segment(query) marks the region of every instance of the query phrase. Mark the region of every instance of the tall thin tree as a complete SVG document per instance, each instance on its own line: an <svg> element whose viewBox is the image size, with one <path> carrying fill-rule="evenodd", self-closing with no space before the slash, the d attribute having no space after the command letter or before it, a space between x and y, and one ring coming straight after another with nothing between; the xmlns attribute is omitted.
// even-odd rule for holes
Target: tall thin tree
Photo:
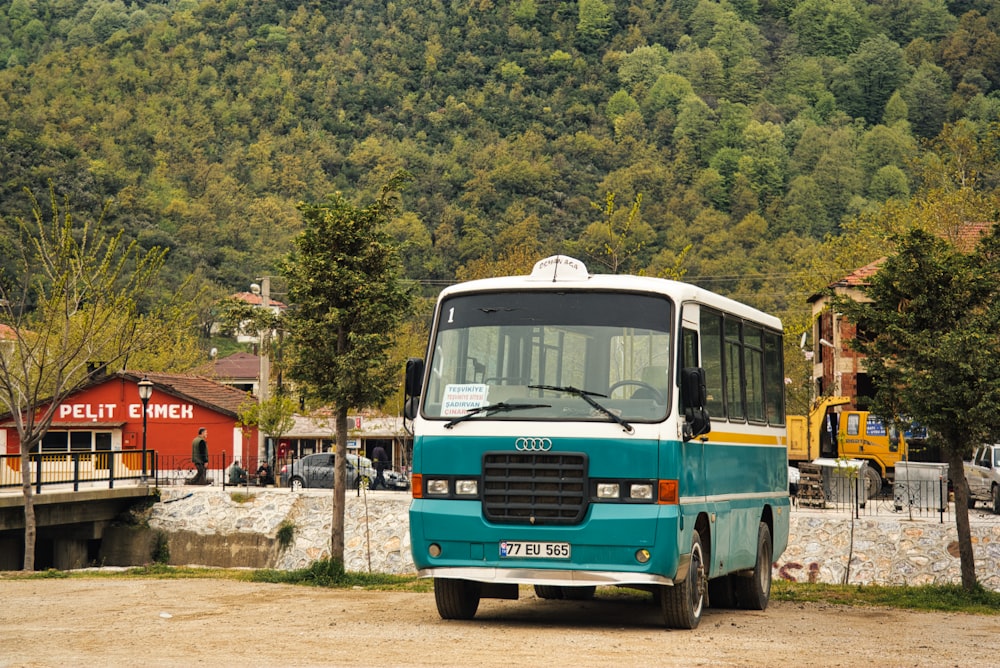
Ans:
<svg viewBox="0 0 1000 668"><path fill-rule="evenodd" d="M409 176L398 172L383 188L377 200L359 209L338 193L319 204L300 204L305 226L283 268L288 281L288 294L291 307L286 322L292 354L286 368L289 376L301 382L308 396L334 408L337 439L334 476L331 560L342 569L344 561L344 532L348 409L379 405L396 388L400 370L389 364L390 343L395 331L411 309L410 291L403 281L398 251L391 238L381 228L395 214L394 193Z"/></svg>

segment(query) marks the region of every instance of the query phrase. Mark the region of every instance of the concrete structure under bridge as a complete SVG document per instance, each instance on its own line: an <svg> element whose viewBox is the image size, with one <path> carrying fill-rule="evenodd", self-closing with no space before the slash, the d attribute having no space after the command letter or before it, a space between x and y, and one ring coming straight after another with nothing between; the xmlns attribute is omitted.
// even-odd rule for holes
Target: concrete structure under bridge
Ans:
<svg viewBox="0 0 1000 668"><path fill-rule="evenodd" d="M151 503L157 495L152 487L140 485L107 489L88 489L77 491L50 491L33 495L37 531L36 538L35 563L36 571L51 568L62 570L84 567L96 561L105 529L135 505ZM25 518L24 513L24 498L20 491L8 490L0 496L0 570L19 570L23 567Z"/></svg>

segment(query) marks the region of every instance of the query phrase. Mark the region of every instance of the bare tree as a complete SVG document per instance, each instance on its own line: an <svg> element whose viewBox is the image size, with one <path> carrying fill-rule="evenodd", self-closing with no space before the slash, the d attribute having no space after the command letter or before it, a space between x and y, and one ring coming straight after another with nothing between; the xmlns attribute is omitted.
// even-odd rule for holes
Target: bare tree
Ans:
<svg viewBox="0 0 1000 668"><path fill-rule="evenodd" d="M0 279L0 322L8 327L0 354L0 404L9 414L18 434L25 519L24 570L34 570L36 527L32 489L30 453L38 450L60 402L90 382L95 367L120 368L131 354L150 348L165 320L178 314L179 291L171 301L143 311L139 304L152 293L167 251L156 247L144 252L134 243L124 243L121 232L109 235L101 230L103 214L96 224L74 224L67 202L61 205L50 187L50 211L46 212L33 196L30 220L18 219L19 237L12 242L20 252L12 266Z"/></svg>

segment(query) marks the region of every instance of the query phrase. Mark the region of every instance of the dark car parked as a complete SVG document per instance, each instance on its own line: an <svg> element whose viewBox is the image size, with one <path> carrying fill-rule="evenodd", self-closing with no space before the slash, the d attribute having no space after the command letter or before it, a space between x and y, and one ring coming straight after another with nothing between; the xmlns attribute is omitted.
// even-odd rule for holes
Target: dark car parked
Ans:
<svg viewBox="0 0 1000 668"><path fill-rule="evenodd" d="M289 487L294 491L306 488L332 488L335 453L328 452L308 455L295 461L290 465L282 466L280 472L280 484L284 487ZM371 460L349 452L347 456L347 484L350 489L358 486L360 466L360 477L362 484L370 484L375 474L371 466Z"/></svg>

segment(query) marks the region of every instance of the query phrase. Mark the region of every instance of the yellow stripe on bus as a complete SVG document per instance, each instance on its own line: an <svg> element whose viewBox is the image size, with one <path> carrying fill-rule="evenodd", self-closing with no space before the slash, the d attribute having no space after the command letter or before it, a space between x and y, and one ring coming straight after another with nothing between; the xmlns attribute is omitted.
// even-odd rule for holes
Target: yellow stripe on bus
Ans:
<svg viewBox="0 0 1000 668"><path fill-rule="evenodd" d="M708 436L709 436L708 442L715 444L761 445L787 447L787 437L784 435L719 432L713 429Z"/></svg>

